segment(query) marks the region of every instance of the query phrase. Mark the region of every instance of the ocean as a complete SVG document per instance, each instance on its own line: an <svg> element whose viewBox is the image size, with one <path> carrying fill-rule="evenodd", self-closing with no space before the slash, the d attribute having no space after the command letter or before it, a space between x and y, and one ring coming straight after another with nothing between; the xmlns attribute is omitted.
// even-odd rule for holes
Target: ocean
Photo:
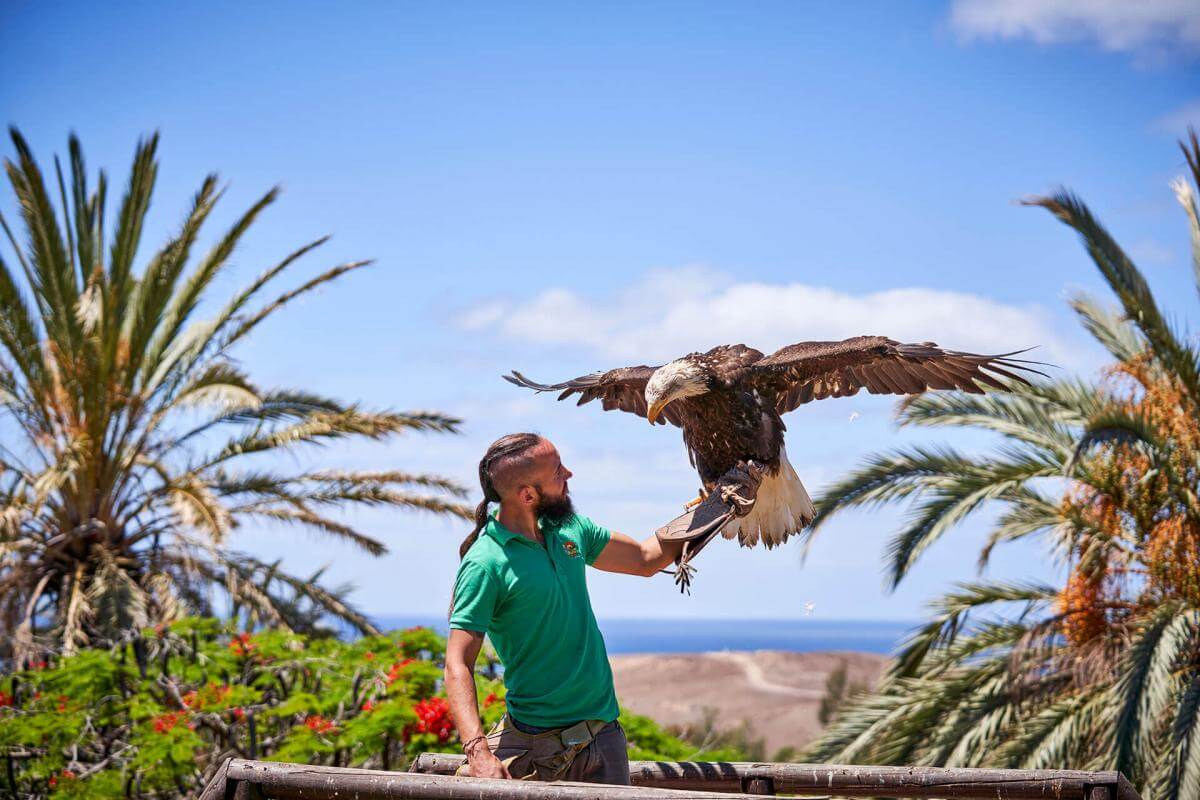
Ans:
<svg viewBox="0 0 1200 800"><path fill-rule="evenodd" d="M690 619L674 620L606 619L598 620L609 654L654 653L685 653L727 650L779 650L797 652L832 651L852 651L888 654L920 623L915 621L828 620L802 619L787 620L737 619ZM396 615L378 615L372 619L384 631L424 624L445 634L447 627L445 618Z"/></svg>

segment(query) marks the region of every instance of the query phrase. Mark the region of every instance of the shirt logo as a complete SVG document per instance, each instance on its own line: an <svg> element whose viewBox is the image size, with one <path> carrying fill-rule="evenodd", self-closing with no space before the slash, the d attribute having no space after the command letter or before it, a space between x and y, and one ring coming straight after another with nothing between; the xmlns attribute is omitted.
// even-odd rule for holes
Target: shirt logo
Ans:
<svg viewBox="0 0 1200 800"><path fill-rule="evenodd" d="M579 556L579 552L576 545L573 541L567 540L563 542L563 549L567 556L571 558L575 558Z"/></svg>

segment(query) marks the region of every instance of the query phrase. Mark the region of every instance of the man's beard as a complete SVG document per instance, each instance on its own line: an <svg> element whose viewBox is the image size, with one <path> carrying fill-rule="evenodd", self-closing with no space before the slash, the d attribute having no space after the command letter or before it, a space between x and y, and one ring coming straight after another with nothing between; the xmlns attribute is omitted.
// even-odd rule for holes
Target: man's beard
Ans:
<svg viewBox="0 0 1200 800"><path fill-rule="evenodd" d="M567 491L558 497L551 498L543 491L539 490L540 497L537 512L537 517L546 519L553 524L560 524L570 518L574 513L573 504Z"/></svg>

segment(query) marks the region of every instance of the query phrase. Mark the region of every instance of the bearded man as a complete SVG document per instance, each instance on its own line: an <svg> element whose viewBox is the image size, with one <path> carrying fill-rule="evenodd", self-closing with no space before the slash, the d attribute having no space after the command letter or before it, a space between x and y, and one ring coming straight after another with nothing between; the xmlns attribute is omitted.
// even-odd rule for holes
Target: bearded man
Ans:
<svg viewBox="0 0 1200 800"><path fill-rule="evenodd" d="M675 560L682 543L663 543L654 535L641 542L605 528L574 512L568 492L569 472L551 441L532 433L503 436L489 447L478 467L484 498L476 510L475 528L460 547L461 562L454 588L445 666L445 683L450 706L468 761L459 774L490 778L525 778L621 784L630 783L625 734L617 721L618 707L605 646L592 610L586 584L585 567L649 577ZM482 732L473 668L487 634L504 666L507 714L491 732ZM499 503L498 513L488 514L491 502Z"/></svg>

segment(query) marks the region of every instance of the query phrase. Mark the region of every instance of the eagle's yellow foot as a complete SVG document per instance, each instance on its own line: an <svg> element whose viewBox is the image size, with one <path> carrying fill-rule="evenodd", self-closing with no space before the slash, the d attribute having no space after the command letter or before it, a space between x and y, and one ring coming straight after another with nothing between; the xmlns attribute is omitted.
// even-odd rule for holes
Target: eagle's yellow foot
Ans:
<svg viewBox="0 0 1200 800"><path fill-rule="evenodd" d="M691 500L684 505L684 511L686 512L698 506L706 500L709 494L702 489L699 492L697 497Z"/></svg>

